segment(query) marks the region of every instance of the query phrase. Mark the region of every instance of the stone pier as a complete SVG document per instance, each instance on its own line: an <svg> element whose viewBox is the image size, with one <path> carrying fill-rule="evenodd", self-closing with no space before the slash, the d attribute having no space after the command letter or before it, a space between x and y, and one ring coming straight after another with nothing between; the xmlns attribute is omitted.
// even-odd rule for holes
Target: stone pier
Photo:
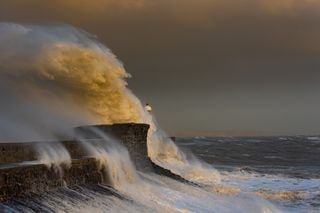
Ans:
<svg viewBox="0 0 320 213"><path fill-rule="evenodd" d="M118 142L127 147L131 158L138 170L150 171L152 167L151 163L147 155L147 136L149 125L145 124L131 124L102 125L79 127L75 128L75 138L69 141L53 142L37 142L15 143L0 143L0 201L10 200L11 199L26 196L30 193L40 193L43 191L47 191L64 186L82 185L89 184L98 184L103 182L105 174L99 170L98 165L95 159L86 157L86 153L80 142L75 139L80 137L89 141L98 138L89 132L94 129L105 133L113 138ZM72 159L72 164L70 168L63 165L59 172L56 168L50 168L37 162L37 147L44 143L61 143L68 151Z"/></svg>
<svg viewBox="0 0 320 213"><path fill-rule="evenodd" d="M153 172L171 177L177 180L185 181L180 177L173 174L168 170L162 168L151 162L148 156L147 149L147 137L149 125L145 124L140 124L129 123L125 124L101 125L83 126L75 128L75 136L73 140L54 142L37 142L15 143L0 143L0 203L15 198L24 197L34 193L39 193L56 189L60 187L67 186L94 184L107 184L106 171L101 171L96 159L88 157L84 148L80 141L84 140L89 143L101 140L106 135L111 138L114 142L119 143L127 148L132 161L137 169L144 172ZM60 143L66 148L70 155L72 160L71 167L63 166L58 169L54 167L50 168L42 164L37 161L37 147L41 147L41 145L48 145L48 143Z"/></svg>

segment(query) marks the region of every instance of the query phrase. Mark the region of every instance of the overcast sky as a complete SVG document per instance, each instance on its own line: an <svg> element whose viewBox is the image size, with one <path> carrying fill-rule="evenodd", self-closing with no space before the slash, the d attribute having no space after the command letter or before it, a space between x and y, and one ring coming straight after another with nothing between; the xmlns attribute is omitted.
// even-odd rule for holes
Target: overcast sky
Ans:
<svg viewBox="0 0 320 213"><path fill-rule="evenodd" d="M83 29L97 36L100 41L110 47L125 65L128 72L134 77L129 80L129 87L145 102L151 102L160 125L172 134L179 134L190 132L197 134L209 132L280 134L303 134L320 133L320 0L89 0L0 0L0 21L35 23L66 23Z"/></svg>

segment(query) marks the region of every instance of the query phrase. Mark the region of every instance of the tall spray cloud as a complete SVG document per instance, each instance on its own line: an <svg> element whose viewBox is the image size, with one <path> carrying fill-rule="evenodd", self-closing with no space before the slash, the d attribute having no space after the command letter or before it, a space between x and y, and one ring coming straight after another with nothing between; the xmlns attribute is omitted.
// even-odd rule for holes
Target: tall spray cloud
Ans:
<svg viewBox="0 0 320 213"><path fill-rule="evenodd" d="M139 102L126 87L125 78L129 77L122 65L116 58L109 49L95 41L91 35L69 26L54 25L49 26L24 25L8 23L0 23L0 84L1 90L0 94L2 102L0 107L1 127L0 140L13 140L22 139L26 140L46 139L66 134L66 130L73 126L91 123L138 122L142 122Z"/></svg>
<svg viewBox="0 0 320 213"><path fill-rule="evenodd" d="M0 28L0 95L3 102L0 107L1 127L0 140L15 140L20 139L34 140L64 137L68 137L70 129L75 126L94 123L121 123L125 122L146 123L150 124L150 129L148 137L148 154L152 161L189 180L206 183L220 181L218 172L201 162L191 155L185 155L166 135L157 125L153 116L145 111L140 101L127 87L126 78L131 77L125 70L122 64L108 48L96 41L95 37L87 33L73 27L65 25L53 25L47 26L14 24L10 23L1 23Z"/></svg>

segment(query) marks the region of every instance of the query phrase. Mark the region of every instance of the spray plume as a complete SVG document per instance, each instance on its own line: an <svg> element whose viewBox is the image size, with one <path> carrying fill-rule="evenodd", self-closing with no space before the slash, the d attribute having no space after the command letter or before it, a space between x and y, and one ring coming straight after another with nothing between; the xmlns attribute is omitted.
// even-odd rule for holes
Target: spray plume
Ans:
<svg viewBox="0 0 320 213"><path fill-rule="evenodd" d="M53 168L57 174L58 173L61 176L63 176L63 168L70 168L71 166L71 157L69 153L66 149L61 143L55 142L53 143L37 143L35 148L38 160L40 163L45 165L49 168Z"/></svg>
<svg viewBox="0 0 320 213"><path fill-rule="evenodd" d="M104 183L108 184L116 189L120 190L124 188L127 184L139 182L139 177L133 164L130 158L128 151L121 143L121 142L96 128L92 127L87 129L91 135L95 135L97 139L87 139L80 134L77 134L77 139L81 144L88 157L92 157L96 159L98 163L99 169L103 173L104 177Z"/></svg>
<svg viewBox="0 0 320 213"><path fill-rule="evenodd" d="M81 125L89 123L142 122L139 102L126 87L125 78L129 77L122 65L107 48L95 41L93 37L70 26L45 26L23 25L4 23L0 25L0 70L1 96L2 100L9 100L1 108L1 118L5 118L1 123L1 127L8 127L6 131L0 133L2 138L17 134L11 131L27 122L28 126L25 132L29 132L31 137L36 135L31 132L40 128L41 132L63 134L62 130L69 126ZM48 131L43 131L44 127L48 127Z"/></svg>
<svg viewBox="0 0 320 213"><path fill-rule="evenodd" d="M125 122L146 123L150 124L150 129L148 137L148 155L155 162L188 179L205 183L219 181L219 174L193 157L188 157L158 128L152 115L144 110L139 100L127 87L126 78L130 77L121 64L108 48L96 41L94 37L84 32L69 26L62 25L43 26L2 23L0 27L0 78L1 100L9 100L0 107L1 128L5 130L0 133L0 139L17 139L17 129L24 129L18 136L34 140L62 137L69 134L67 130L75 126L94 123L121 123ZM112 155L119 152L110 151L106 154Z"/></svg>

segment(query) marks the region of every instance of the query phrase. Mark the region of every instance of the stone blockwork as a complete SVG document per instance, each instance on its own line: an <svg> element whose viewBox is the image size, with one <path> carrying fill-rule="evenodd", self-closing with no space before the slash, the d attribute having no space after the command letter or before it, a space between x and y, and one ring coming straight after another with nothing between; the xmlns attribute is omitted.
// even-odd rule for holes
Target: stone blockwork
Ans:
<svg viewBox="0 0 320 213"><path fill-rule="evenodd" d="M0 168L0 201L5 201L13 198L17 198L21 197L26 196L31 193L39 193L60 187L67 186L89 184L95 184L102 183L103 177L102 173L99 171L98 166L95 159L89 158L84 159L76 160L72 160L72 166L69 168L62 168L59 172L54 168L49 168L42 164L25 165L13 166L6 168Z"/></svg>
<svg viewBox="0 0 320 213"><path fill-rule="evenodd" d="M75 140L56 142L40 142L18 143L0 143L0 202L14 198L26 196L31 193L39 193L67 185L68 186L90 184L97 184L101 183L108 184L108 175L106 171L103 171L98 167L96 159L86 157L86 152L78 139L84 139L89 143L100 140L103 134L110 136L123 145L128 149L131 158L138 170L143 171L153 171L159 174L165 175L183 181L180 177L173 174L168 170L162 168L152 163L148 157L147 148L147 137L149 125L145 124L136 124L131 123L127 124L102 125L84 126L75 128ZM63 168L59 170L52 168L48 168L44 165L36 163L37 155L37 147L49 143L62 143L64 147L68 150L72 159L72 166L69 168Z"/></svg>
<svg viewBox="0 0 320 213"><path fill-rule="evenodd" d="M41 142L28 142L18 143L14 142L10 143L0 143L0 166L3 164L23 162L24 161L32 161L37 160L37 146L39 149L43 145L47 145L51 143L61 143L68 151L72 159L77 159L82 158L85 154L84 150L83 149L76 140L72 140L68 141L63 141L59 142L55 141Z"/></svg>
<svg viewBox="0 0 320 213"><path fill-rule="evenodd" d="M0 164L9 163L13 163L25 161L36 160L36 154L34 148L35 144L37 143L0 143Z"/></svg>
<svg viewBox="0 0 320 213"><path fill-rule="evenodd" d="M24 197L31 193L39 193L67 185L68 186L90 184L97 184L101 183L108 184L108 174L98 167L96 159L86 157L86 152L80 142L75 139L74 140L58 142L37 142L15 143L0 143L0 201L9 200L13 198ZM92 129L100 131L110 135L127 148L132 159L137 168L144 171L153 169L147 154L147 136L149 125L145 124L130 124L103 125L79 127L75 129L75 138L79 138L79 135L90 143L91 139L95 140L100 138L92 134ZM37 158L37 147L50 143L62 143L64 147L68 150L72 159L72 165L69 169L65 167L59 170L52 168L48 168L44 165L36 162Z"/></svg>
<svg viewBox="0 0 320 213"><path fill-rule="evenodd" d="M102 125L86 126L79 127L75 129L76 135L80 135L84 138L91 139L101 138L101 132L106 134L112 136L125 146L128 150L131 158L135 165L138 170L148 171L152 171L152 166L148 157L147 146L147 137L149 125L145 124L140 124L131 123L127 124Z"/></svg>
<svg viewBox="0 0 320 213"><path fill-rule="evenodd" d="M148 158L147 149L147 136L149 125L145 124L138 124L130 123L128 124L100 125L88 126L79 127L75 128L75 138L79 136L88 140L93 139L99 138L99 134L96 133L96 130L100 131L106 134L115 138L127 148L129 152L131 158L134 163L138 169L143 170L147 170L151 168L151 165ZM15 163L25 161L32 161L37 159L36 147L40 145L45 142L24 142L26 143L0 143L0 164ZM86 155L85 151L81 145L82 144L75 139L74 140L59 142L64 145L70 154L72 159L79 159ZM56 142L46 142L47 143L58 143Z"/></svg>

